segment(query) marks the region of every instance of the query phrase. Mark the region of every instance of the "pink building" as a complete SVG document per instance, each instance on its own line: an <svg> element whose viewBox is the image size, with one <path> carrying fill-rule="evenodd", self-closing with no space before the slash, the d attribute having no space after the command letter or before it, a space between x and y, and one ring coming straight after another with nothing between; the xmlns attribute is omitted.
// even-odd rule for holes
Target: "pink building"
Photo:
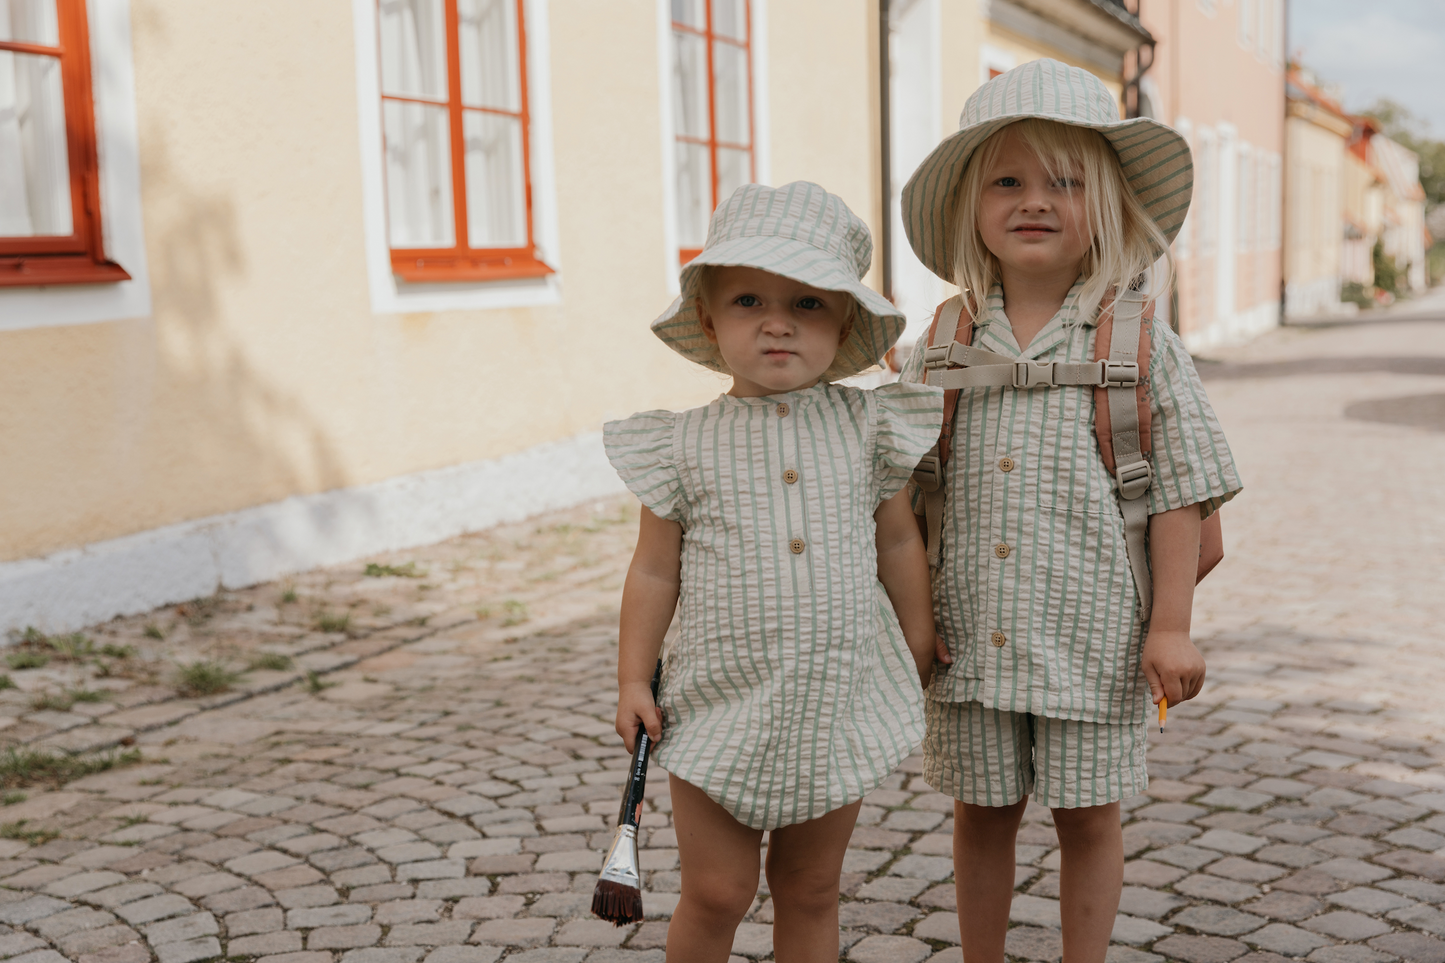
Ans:
<svg viewBox="0 0 1445 963"><path fill-rule="evenodd" d="M1282 218L1282 158L1284 139L1284 0L1139 0L1139 18L1156 40L1151 64L1147 47L1141 50L1145 68L1136 93L1126 92L1126 101L1136 101L1138 113L1168 122L1188 138L1195 156L1195 189L1190 215L1174 247L1180 275L1173 319L1188 345L1195 348L1245 339L1280 322Z"/></svg>

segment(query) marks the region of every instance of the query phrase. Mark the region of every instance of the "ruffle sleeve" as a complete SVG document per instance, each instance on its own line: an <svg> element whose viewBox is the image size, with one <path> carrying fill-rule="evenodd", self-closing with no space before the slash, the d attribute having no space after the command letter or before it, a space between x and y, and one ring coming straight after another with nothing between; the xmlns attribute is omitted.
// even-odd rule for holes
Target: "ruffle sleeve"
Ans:
<svg viewBox="0 0 1445 963"><path fill-rule="evenodd" d="M879 386L872 391L875 413L874 477L880 503L902 490L922 457L937 442L942 426L944 389L908 382L898 382Z"/></svg>
<svg viewBox="0 0 1445 963"><path fill-rule="evenodd" d="M674 456L674 442L677 413L664 410L637 413L629 418L605 423L603 433L605 450L609 461L627 487L650 510L661 519L680 520L682 512L681 483Z"/></svg>

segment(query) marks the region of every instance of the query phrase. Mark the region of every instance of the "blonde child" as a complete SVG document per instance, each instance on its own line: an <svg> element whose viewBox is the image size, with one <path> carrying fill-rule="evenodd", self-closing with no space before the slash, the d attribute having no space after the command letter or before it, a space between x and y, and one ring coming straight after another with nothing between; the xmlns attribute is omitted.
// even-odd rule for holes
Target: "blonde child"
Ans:
<svg viewBox="0 0 1445 963"><path fill-rule="evenodd" d="M943 393L920 385L890 385L867 391L830 384L877 363L903 330L900 312L861 282L872 254L868 230L840 199L800 181L780 188L744 185L713 216L705 249L681 274L682 295L652 326L658 337L687 358L733 377L730 391L700 409L646 412L605 426L607 454L627 485L644 502L638 544L625 584L620 626L618 731L630 749L641 726L658 740L655 761L667 770L682 874L681 898L670 922L668 961L726 961L736 928L756 897L762 832L769 831L766 872L773 905L775 954L780 963L838 959L838 876L861 801L923 736L922 689L933 660L936 639L924 552L903 487L940 429ZM667 654L656 707L648 682L675 609L681 630Z"/></svg>
<svg viewBox="0 0 1445 963"><path fill-rule="evenodd" d="M960 393L945 480L941 559L933 580L938 626L952 662L928 691L924 778L955 798L954 856L959 918L965 963L1002 963L1014 879L1014 839L1029 795L1051 808L1061 845L1060 891L1065 963L1103 962L1121 894L1123 863L1119 801L1145 789L1146 705L1163 697L1176 704L1199 693L1206 666L1188 635L1202 520L1240 490L1236 469L1189 357L1175 333L1144 311L1151 352L1146 372L1153 445L1148 528L1153 617L1144 622L1115 487L1094 436L1092 387L967 387ZM1163 296L1173 273L1167 245L1184 221L1193 177L1188 146L1178 134L1153 120L1119 121L1114 97L1093 75L1051 60L1037 60L990 80L967 101L959 132L944 140L913 175L903 194L904 221L913 250L936 274L962 288L974 346L1013 361L1088 363L1097 325L1120 291L1130 295L1154 279L1152 296ZM924 381L924 340L905 367L904 379ZM949 344L956 314L938 321L947 330L932 343Z"/></svg>

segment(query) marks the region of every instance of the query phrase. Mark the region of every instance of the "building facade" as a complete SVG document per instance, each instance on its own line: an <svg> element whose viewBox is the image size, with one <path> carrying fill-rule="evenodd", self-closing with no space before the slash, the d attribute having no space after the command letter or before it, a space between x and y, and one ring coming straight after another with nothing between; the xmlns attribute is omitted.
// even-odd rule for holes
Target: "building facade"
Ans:
<svg viewBox="0 0 1445 963"><path fill-rule="evenodd" d="M1341 284L1347 266L1357 274L1362 249L1368 264L1369 246L1378 230L1367 213L1371 188L1359 176L1369 178L1370 170L1348 170L1348 148L1355 129L1354 121L1337 102L1298 69L1290 69L1287 87L1286 148L1285 311L1288 316L1300 317L1340 311ZM1354 224L1347 210L1347 197L1355 200L1355 217L1364 223Z"/></svg>

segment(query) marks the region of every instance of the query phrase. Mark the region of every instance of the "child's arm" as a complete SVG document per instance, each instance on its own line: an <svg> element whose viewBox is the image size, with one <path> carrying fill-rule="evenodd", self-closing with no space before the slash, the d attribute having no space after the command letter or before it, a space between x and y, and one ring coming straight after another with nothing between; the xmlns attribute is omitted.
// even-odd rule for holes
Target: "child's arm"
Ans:
<svg viewBox="0 0 1445 963"><path fill-rule="evenodd" d="M641 511L638 543L624 585L620 621L618 674L619 694L616 729L631 753L639 726L644 726L654 742L661 738L662 719L653 699L650 686L663 640L675 610L679 595L682 528L677 522L660 518L644 506Z"/></svg>
<svg viewBox="0 0 1445 963"><path fill-rule="evenodd" d="M949 664L952 660L935 628L926 550L905 489L881 503L875 513L878 575L897 614L906 642L915 661L922 686L926 688L930 681L933 659Z"/></svg>
<svg viewBox="0 0 1445 963"><path fill-rule="evenodd" d="M1190 639L1191 612L1199 558L1201 516L1199 505L1193 504L1150 516L1149 547L1154 595L1151 620L1143 651L1143 668L1151 690L1152 702L1157 705L1162 694L1173 704L1191 699L1199 693L1205 677L1205 661Z"/></svg>

